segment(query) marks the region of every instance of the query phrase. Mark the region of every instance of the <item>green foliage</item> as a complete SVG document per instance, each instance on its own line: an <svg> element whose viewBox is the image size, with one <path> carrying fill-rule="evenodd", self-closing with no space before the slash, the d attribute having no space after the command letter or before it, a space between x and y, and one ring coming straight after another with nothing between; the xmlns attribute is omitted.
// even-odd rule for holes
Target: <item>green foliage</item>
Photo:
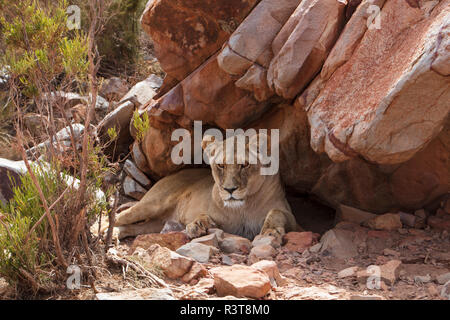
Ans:
<svg viewBox="0 0 450 320"><path fill-rule="evenodd" d="M13 199L7 204L3 205L1 209L7 217L4 222L0 227L0 269L0 274L13 285L21 286L22 283L27 281L25 274L32 275L38 285L45 287L49 281L47 273L42 270L53 263L54 257L45 247L49 245L51 237L46 218L31 232L32 228L44 213L44 210L38 194L38 190L33 183L30 175L26 174L21 177L19 186L15 186ZM36 166L32 168L41 186L46 199L50 202L55 199L59 189L65 187L63 178L65 174L59 175L53 171L47 172Z"/></svg>
<svg viewBox="0 0 450 320"><path fill-rule="evenodd" d="M116 127L112 127L107 130L108 137L109 137L111 142L115 141L118 137L118 133L117 132Z"/></svg>
<svg viewBox="0 0 450 320"><path fill-rule="evenodd" d="M84 33L69 30L67 24L67 17L66 10L68 5L66 0L58 0L47 6L36 0L17 1L13 0L5 0L0 3L0 45L4 52L0 59L0 67L7 66L9 73L13 79L17 79L23 94L29 97L34 97L41 93L40 88L45 81L50 82L65 72L67 77L76 77L79 81L87 78L87 39Z"/></svg>
<svg viewBox="0 0 450 320"><path fill-rule="evenodd" d="M0 210L5 214L6 218L0 225L0 276L4 277L9 283L25 290L30 290L30 282L25 275L31 275L40 288L50 288L56 277L50 272L55 261L55 257L52 250L52 237L48 222L46 218L32 230L33 227L45 213L42 202L39 196L38 190L33 183L30 174L25 174L20 179L20 183L13 189L14 195L10 202L1 206ZM71 185L71 176L66 172L62 171L59 165L53 164L48 168L42 168L36 165L32 167L33 171L37 178L45 198L49 206L54 203L67 187ZM92 153L90 164L91 169L96 171L90 171L88 194L88 218L93 218L107 211L107 204L106 197L98 197L95 192L103 180L102 172L106 172L102 159ZM77 192L76 188L70 188L56 204L51 213L58 222L59 228L63 229L64 220L74 216L73 209ZM64 243L65 230L59 230L61 243ZM72 225L66 223L66 228Z"/></svg>
<svg viewBox="0 0 450 320"><path fill-rule="evenodd" d="M141 142L146 134L150 127L149 117L147 112L144 112L142 116L139 115L139 111L137 110L136 110L133 115L133 125L136 130L136 141Z"/></svg>
<svg viewBox="0 0 450 320"><path fill-rule="evenodd" d="M97 38L99 54L102 58L101 63L100 73L108 76L112 74L116 75L119 72L128 72L135 68L135 64L139 57L139 50L140 17L144 10L147 0L109 0L110 4L108 11L104 16L108 17L103 29ZM89 3L84 0L73 0L72 3L77 5L81 8L82 16L82 29L86 32L89 25L89 18L87 15Z"/></svg>
<svg viewBox="0 0 450 320"><path fill-rule="evenodd" d="M62 63L65 71L68 76L72 76L76 78L81 81L88 72L89 63L87 57L88 46L85 38L84 38L78 34L72 40L66 37L62 39L60 45L60 49L62 57Z"/></svg>

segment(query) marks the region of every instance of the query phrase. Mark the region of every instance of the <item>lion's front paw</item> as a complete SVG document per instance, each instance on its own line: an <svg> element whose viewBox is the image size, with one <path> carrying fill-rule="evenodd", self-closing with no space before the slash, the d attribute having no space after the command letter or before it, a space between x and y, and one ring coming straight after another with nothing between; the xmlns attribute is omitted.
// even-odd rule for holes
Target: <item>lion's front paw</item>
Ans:
<svg viewBox="0 0 450 320"><path fill-rule="evenodd" d="M207 216L203 216L191 223L187 224L186 228L186 232L188 236L192 239L200 237L207 234L209 228L212 228L216 226L212 219Z"/></svg>
<svg viewBox="0 0 450 320"><path fill-rule="evenodd" d="M265 236L270 236L274 237L279 244L283 243L282 242L282 238L285 233L285 232L284 228L280 227L276 227L278 228L263 228L260 233L260 235Z"/></svg>

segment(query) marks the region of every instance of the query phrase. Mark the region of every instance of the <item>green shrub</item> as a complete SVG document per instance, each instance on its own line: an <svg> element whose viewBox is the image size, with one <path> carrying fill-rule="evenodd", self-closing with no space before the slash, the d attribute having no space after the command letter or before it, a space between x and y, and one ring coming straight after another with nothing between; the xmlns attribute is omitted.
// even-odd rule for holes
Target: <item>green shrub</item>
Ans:
<svg viewBox="0 0 450 320"><path fill-rule="evenodd" d="M67 24L67 16L66 11L68 4L66 0L54 1L52 5L44 6L41 1L33 0L16 1L12 0L2 0L0 4L0 47L4 52L0 59L0 68L5 67L13 79L17 81L19 86L27 97L35 97L42 93L42 87L48 88L49 83L55 86L54 90L59 90L58 85L54 80L65 73L65 79L77 79L84 82L87 76L87 38L84 33L69 30Z"/></svg>
<svg viewBox="0 0 450 320"><path fill-rule="evenodd" d="M26 174L20 177L20 183L13 190L13 198L6 204L2 205L0 209L6 217L0 225L0 276L4 277L10 284L18 288L20 292L29 294L44 290L48 291L54 289L59 276L54 270L55 259L51 232L46 217L35 228L34 226L45 213L38 191L31 178L30 174ZM57 165L53 164L50 168L42 168L33 164L32 169L37 179L49 206L54 203L67 187L71 177ZM64 245L68 240L63 237L70 234L63 228L72 227L63 220L74 216L73 212L74 198L77 190L70 188L52 209L51 213L57 222L58 232L60 236L60 242ZM106 198L96 198L94 191L101 179L91 179L92 182L89 189L89 205L88 217L92 218L107 211Z"/></svg>
<svg viewBox="0 0 450 320"><path fill-rule="evenodd" d="M141 117L138 110L136 110L133 115L133 125L136 130L136 139L138 142L142 142L142 141L150 127L149 117L147 112L144 112Z"/></svg>
<svg viewBox="0 0 450 320"><path fill-rule="evenodd" d="M108 18L105 23L103 29L98 36L97 42L99 53L102 58L100 72L104 76L116 75L124 72L129 74L135 71L136 63L139 58L139 36L141 31L140 22L140 17L144 10L148 0L108 0L109 4L106 15ZM89 25L88 8L89 4L84 0L73 0L72 3L78 5L81 9L82 17L81 25L83 30L87 32Z"/></svg>
<svg viewBox="0 0 450 320"><path fill-rule="evenodd" d="M46 218L34 230L30 230L43 215L44 211L37 189L33 183L30 175L26 174L21 177L19 185L14 188L14 194L10 202L2 206L1 210L5 214L6 218L0 226L0 262L0 273L8 282L24 291L30 290L34 285L30 283L30 275L39 287L47 288L51 280L50 273L45 271L54 261L54 257L48 247L51 243L51 236ZM62 177L54 172L46 172L35 165L33 170L41 186L46 199L50 202L54 201L59 190L66 187Z"/></svg>

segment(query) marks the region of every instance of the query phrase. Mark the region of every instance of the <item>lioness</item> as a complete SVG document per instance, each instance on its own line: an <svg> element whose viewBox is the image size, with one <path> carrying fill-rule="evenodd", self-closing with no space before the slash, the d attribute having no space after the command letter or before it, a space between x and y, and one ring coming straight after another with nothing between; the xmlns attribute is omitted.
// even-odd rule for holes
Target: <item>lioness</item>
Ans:
<svg viewBox="0 0 450 320"><path fill-rule="evenodd" d="M203 139L202 146L207 152L212 172L207 169L187 169L162 179L152 187L139 203L117 215L114 231L114 235L120 239L125 237L148 233L159 233L167 221L177 221L186 226L186 232L191 239L207 234L208 228L218 227L226 232L252 239L259 233L265 235L272 235L279 238L286 232L296 229L296 222L284 193L279 174L271 175L260 175L261 161L254 164L248 163L248 143L246 147L245 155L239 155L234 151L235 164L220 164L226 161L218 161L219 157L225 157L225 144L236 137L229 138L224 141L212 141L212 136L207 136ZM145 222L137 224L140 220Z"/></svg>

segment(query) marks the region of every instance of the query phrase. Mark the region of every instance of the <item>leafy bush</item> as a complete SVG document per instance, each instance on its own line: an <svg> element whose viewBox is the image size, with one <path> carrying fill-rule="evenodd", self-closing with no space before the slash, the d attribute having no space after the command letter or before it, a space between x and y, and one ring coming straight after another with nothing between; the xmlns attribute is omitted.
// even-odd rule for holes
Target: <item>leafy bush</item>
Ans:
<svg viewBox="0 0 450 320"><path fill-rule="evenodd" d="M2 0L0 4L0 42L4 52L0 60L0 67L6 68L11 76L19 82L23 94L29 97L35 97L41 93L41 87L58 86L58 81L53 81L65 73L65 78L76 78L83 81L87 78L87 37L82 32L70 31L67 26L67 17L66 10L68 5L66 0L57 0L52 5L46 6L42 5L41 1L31 0L18 1L12 0Z"/></svg>
<svg viewBox="0 0 450 320"><path fill-rule="evenodd" d="M9 283L17 287L21 293L36 293L40 291L49 291L55 289L55 281L65 275L56 273L54 268L55 260L51 232L49 228L48 220L44 217L45 213L38 191L31 178L31 174L26 174L20 177L20 182L13 190L13 198L6 204L1 206L1 210L6 217L0 225L0 276L4 277ZM69 243L70 232L64 228L74 227L63 220L73 218L74 197L77 191L71 184L72 178L67 172L61 171L58 165L52 164L50 168L33 165L32 169L37 179L49 206L54 204L51 213L56 220L61 243ZM106 198L95 197L96 179L88 190L91 195L89 202L89 212L88 216L93 217L107 210ZM64 195L57 201L61 194ZM64 192L68 187L68 191Z"/></svg>
<svg viewBox="0 0 450 320"><path fill-rule="evenodd" d="M109 0L108 11L106 15L110 18L106 22L103 29L100 33L98 39L98 45L99 53L102 58L100 73L106 76L115 75L119 72L133 73L139 58L139 36L141 31L140 22L140 17L144 10L147 0ZM86 0L75 0L71 2L77 5L81 8L82 16L82 29L86 32L89 25L88 4Z"/></svg>

